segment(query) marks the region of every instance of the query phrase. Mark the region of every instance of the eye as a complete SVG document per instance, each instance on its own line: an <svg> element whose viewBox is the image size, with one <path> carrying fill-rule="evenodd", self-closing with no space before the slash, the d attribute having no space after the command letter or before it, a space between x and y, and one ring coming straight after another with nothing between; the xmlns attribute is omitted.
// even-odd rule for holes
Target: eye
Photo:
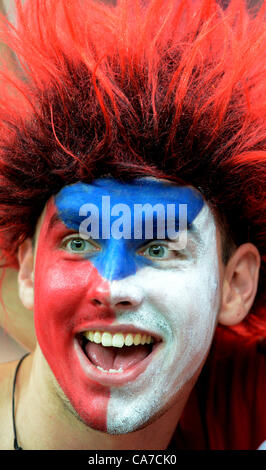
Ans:
<svg viewBox="0 0 266 470"><path fill-rule="evenodd" d="M157 243L153 243L155 244L150 245L143 250L141 254L148 257L148 258L159 259L169 259L173 257L173 255L172 250L171 250L166 246L162 244Z"/></svg>
<svg viewBox="0 0 266 470"><path fill-rule="evenodd" d="M170 241L168 242L154 241L142 248L139 252L140 255L144 256L148 259L155 261L168 261L167 265L169 268L169 262L171 266L175 266L175 263L178 262L183 261L188 259L188 254L184 251L178 249L174 243Z"/></svg>
<svg viewBox="0 0 266 470"><path fill-rule="evenodd" d="M67 251L71 253L92 253L96 252L100 250L100 248L90 241L84 239L78 236L70 236L72 237L65 238L63 241L62 247Z"/></svg>

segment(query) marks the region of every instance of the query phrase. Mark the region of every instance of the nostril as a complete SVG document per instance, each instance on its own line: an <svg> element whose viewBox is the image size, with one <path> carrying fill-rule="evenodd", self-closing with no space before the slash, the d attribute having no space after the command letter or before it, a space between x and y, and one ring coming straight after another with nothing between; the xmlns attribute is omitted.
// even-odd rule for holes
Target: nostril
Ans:
<svg viewBox="0 0 266 470"><path fill-rule="evenodd" d="M129 301L119 301L121 302L117 302L116 305L117 306L130 306L133 304Z"/></svg>
<svg viewBox="0 0 266 470"><path fill-rule="evenodd" d="M102 302L97 299L91 299L91 303L96 306L97 305L102 305Z"/></svg>

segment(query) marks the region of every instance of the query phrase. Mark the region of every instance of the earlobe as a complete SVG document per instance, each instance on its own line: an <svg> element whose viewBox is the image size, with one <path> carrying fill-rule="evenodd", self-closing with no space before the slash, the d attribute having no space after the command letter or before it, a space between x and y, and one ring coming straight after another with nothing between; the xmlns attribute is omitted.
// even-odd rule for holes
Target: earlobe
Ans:
<svg viewBox="0 0 266 470"><path fill-rule="evenodd" d="M33 310L34 302L34 257L32 245L32 241L27 238L19 248L18 253L19 269L18 278L19 296L24 306L29 310Z"/></svg>
<svg viewBox="0 0 266 470"><path fill-rule="evenodd" d="M256 247L252 243L247 243L240 246L231 257L225 269L223 280L223 286L220 312L218 318L218 323L229 326L235 325L239 323L245 318L253 304L256 295L258 283L260 264L260 256Z"/></svg>

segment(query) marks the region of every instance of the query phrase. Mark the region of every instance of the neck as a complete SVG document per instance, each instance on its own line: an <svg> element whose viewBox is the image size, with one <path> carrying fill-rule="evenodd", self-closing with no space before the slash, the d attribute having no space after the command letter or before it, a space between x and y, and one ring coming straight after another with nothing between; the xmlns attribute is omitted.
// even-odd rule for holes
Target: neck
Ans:
<svg viewBox="0 0 266 470"><path fill-rule="evenodd" d="M35 353L26 358L21 367L17 378L16 389L16 424L18 443L25 450L39 450L43 449L56 450L84 450L88 449L99 450L121 450L128 449L137 450L166 449L174 432L185 403L183 398L161 416L144 428L128 434L118 435L112 435L95 430L85 425L70 409L70 405L62 400L61 393L54 393L56 386L59 391L55 378L51 375L49 367L42 356L43 363L41 368L39 362L41 354L37 347ZM44 379L43 369L49 370L50 376L48 381Z"/></svg>

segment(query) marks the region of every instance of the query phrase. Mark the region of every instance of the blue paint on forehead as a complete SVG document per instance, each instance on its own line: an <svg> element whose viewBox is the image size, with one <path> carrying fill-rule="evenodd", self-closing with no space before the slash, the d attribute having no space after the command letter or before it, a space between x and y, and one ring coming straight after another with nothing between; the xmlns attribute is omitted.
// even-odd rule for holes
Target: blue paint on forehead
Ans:
<svg viewBox="0 0 266 470"><path fill-rule="evenodd" d="M92 184L78 183L64 187L55 198L55 202L60 218L69 229L79 232L81 222L87 220L88 216L94 217L90 211L85 211L84 215L80 215L80 208L85 204L93 204L97 209L99 216L99 236L92 237L101 245L101 251L89 255L85 254L98 270L103 277L111 281L121 279L136 273L138 269L154 262L136 253L137 249L145 244L145 234L144 213L139 215L138 219L142 230L142 236L137 239L134 230L134 204L144 205L149 203L152 207L159 203L167 212L167 205L171 204L175 206L174 212L175 216L174 225L176 231L178 231L179 223L179 204L186 204L187 210L187 223L188 229L204 205L204 201L199 192L190 187L176 186L165 181L142 178L133 180L129 183L123 183L111 178L96 179ZM108 206L105 201L109 201L110 206L109 214L116 204L123 204L127 206L129 215L127 219L129 227L128 238L115 239L111 233L106 235L103 231L104 221L107 217L106 210ZM148 239L156 239L158 227L156 213L151 213L151 220L155 236ZM109 227L125 213L123 208L122 211L110 216ZM167 228L165 220L165 231L167 239ZM150 242L146 237L146 243Z"/></svg>
<svg viewBox="0 0 266 470"><path fill-rule="evenodd" d="M131 222L133 222L134 208L135 203L142 205L149 204L152 206L159 204L166 208L170 204L175 205L175 217L178 226L179 212L178 204L187 204L187 216L188 226L191 224L202 208L204 203L203 199L199 192L189 187L183 187L156 180L141 179L135 180L129 183L123 183L113 179L108 178L95 180L91 185L83 183L78 183L64 187L58 194L55 199L56 204L60 216L66 225L75 230L79 230L80 223L86 217L78 215L81 206L87 203L92 203L99 209L100 229L100 239L101 237L101 227L104 214L102 209L106 208L102 198L110 198L110 209L119 204L125 204L129 207L132 217ZM118 218L116 216L111 216L111 223Z"/></svg>

